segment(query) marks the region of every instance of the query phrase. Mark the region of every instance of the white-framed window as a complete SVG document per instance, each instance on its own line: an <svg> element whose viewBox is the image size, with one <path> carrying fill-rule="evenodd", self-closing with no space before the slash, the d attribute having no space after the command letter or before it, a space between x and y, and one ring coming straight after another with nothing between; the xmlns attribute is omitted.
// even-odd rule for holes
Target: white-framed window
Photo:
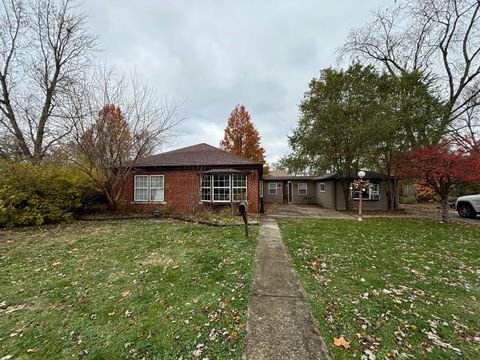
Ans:
<svg viewBox="0 0 480 360"><path fill-rule="evenodd" d="M247 174L236 174L202 174L200 178L201 198L201 202L237 202L247 200Z"/></svg>
<svg viewBox="0 0 480 360"><path fill-rule="evenodd" d="M134 178L134 201L148 201L148 190L149 176L147 175L135 175Z"/></svg>
<svg viewBox="0 0 480 360"><path fill-rule="evenodd" d="M326 184L324 183L319 183L318 186L318 191L321 192L326 192Z"/></svg>
<svg viewBox="0 0 480 360"><path fill-rule="evenodd" d="M201 176L201 201L205 201L209 202L212 200L211 191L211 175L209 174L204 174L202 175Z"/></svg>
<svg viewBox="0 0 480 360"><path fill-rule="evenodd" d="M307 195L307 190L308 186L307 183L298 183L298 195L305 196Z"/></svg>
<svg viewBox="0 0 480 360"><path fill-rule="evenodd" d="M213 174L213 202L230 202L230 174Z"/></svg>
<svg viewBox="0 0 480 360"><path fill-rule="evenodd" d="M379 200L380 198L379 184L378 183L374 183L370 185L370 199L375 200Z"/></svg>
<svg viewBox="0 0 480 360"><path fill-rule="evenodd" d="M134 202L164 202L164 175L134 175Z"/></svg>
<svg viewBox="0 0 480 360"><path fill-rule="evenodd" d="M264 185L262 180L260 180L259 185L259 197L261 197L262 199L263 195L263 185Z"/></svg>
<svg viewBox="0 0 480 360"><path fill-rule="evenodd" d="M371 183L362 193L362 200L379 200L380 198L379 184L377 183ZM352 190L353 198L355 200L359 200L359 191L355 189Z"/></svg>
<svg viewBox="0 0 480 360"><path fill-rule="evenodd" d="M247 196L247 182L246 175L244 174L233 174L231 175L232 183L232 191L233 201L236 202L246 200Z"/></svg>
<svg viewBox="0 0 480 360"><path fill-rule="evenodd" d="M275 182L269 182L268 185L268 194L271 195L277 195L277 183Z"/></svg>

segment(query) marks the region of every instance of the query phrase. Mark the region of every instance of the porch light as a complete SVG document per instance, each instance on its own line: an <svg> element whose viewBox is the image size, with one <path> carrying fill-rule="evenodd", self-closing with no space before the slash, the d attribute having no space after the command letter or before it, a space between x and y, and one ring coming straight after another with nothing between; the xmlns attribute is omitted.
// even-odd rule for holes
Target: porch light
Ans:
<svg viewBox="0 0 480 360"><path fill-rule="evenodd" d="M370 185L370 181L368 180L363 180L366 175L365 171L361 170L360 170L357 175L358 175L359 179L353 181L353 186L359 193L359 208L358 221L363 221L362 216L362 203L363 193L366 188Z"/></svg>

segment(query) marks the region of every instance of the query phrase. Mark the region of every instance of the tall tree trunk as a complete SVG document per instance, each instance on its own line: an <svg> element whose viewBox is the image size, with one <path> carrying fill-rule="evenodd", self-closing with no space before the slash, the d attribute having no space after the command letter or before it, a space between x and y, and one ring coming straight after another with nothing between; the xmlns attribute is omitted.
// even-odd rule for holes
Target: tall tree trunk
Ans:
<svg viewBox="0 0 480 360"><path fill-rule="evenodd" d="M393 195L393 210L398 210L399 208L398 189L398 182L396 177L395 177L390 181L392 181Z"/></svg>
<svg viewBox="0 0 480 360"><path fill-rule="evenodd" d="M344 197L345 203L345 207L347 211L351 211L353 209L353 205L351 199L350 182L347 178L347 180L342 180L342 186Z"/></svg>
<svg viewBox="0 0 480 360"><path fill-rule="evenodd" d="M450 222L449 207L448 198L448 194L442 194L441 199L441 210L442 220L444 223L448 223Z"/></svg>

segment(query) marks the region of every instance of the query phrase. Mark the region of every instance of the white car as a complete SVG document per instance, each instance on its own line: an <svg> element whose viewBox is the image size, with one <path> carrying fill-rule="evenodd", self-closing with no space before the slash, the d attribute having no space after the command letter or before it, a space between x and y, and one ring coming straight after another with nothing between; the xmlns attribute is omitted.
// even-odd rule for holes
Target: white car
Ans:
<svg viewBox="0 0 480 360"><path fill-rule="evenodd" d="M458 198L455 204L455 208L461 217L468 218L475 218L477 214L480 214L480 194L475 195L462 196Z"/></svg>

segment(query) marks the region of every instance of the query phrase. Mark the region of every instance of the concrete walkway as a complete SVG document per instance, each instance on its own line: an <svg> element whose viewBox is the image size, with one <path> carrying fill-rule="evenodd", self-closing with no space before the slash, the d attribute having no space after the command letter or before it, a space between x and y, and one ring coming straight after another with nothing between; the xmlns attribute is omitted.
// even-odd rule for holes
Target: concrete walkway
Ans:
<svg viewBox="0 0 480 360"><path fill-rule="evenodd" d="M307 302L305 294L299 283L298 277L283 243L278 225L271 219L266 219L261 225L257 243L253 289L249 304L247 330L247 338L246 359L330 359L327 349L319 333Z"/></svg>

